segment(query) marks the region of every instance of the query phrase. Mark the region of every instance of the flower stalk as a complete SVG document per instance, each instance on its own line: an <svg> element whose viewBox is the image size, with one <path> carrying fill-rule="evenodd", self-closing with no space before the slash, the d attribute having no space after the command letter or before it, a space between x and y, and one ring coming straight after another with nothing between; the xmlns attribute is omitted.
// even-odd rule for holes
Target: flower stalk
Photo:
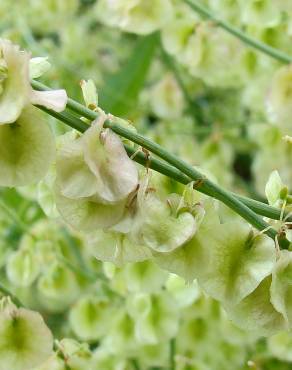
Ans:
<svg viewBox="0 0 292 370"><path fill-rule="evenodd" d="M104 127L109 128L117 134L135 143L143 148L148 150L162 159L167 163L151 157L150 165L144 153L138 153L133 159L144 165L148 163L149 167L170 177L185 184L194 182L194 189L219 200L238 214L258 230L263 231L273 239L277 237L277 231L255 213L255 209L262 215L273 218L280 218L280 215L276 209L260 202L236 195L224 189L211 181L189 164L172 154L156 143L141 135L116 124L113 117L104 123ZM55 112L43 107L39 108L77 130L83 132L87 130L88 125L73 114L67 111L61 113ZM69 98L67 107L79 115L92 121L99 117L98 113L87 108L81 104ZM50 89L37 81L32 81L32 85L35 89L44 90ZM128 154L132 155L136 150L126 147Z"/></svg>
<svg viewBox="0 0 292 370"><path fill-rule="evenodd" d="M249 36L243 32L239 29L233 26L227 22L216 17L209 9L205 7L196 0L183 0L187 5L198 14L204 18L208 20L212 21L218 26L239 39L244 43L249 46L269 56L278 61L283 63L288 64L292 63L292 57L281 51L268 45Z"/></svg>

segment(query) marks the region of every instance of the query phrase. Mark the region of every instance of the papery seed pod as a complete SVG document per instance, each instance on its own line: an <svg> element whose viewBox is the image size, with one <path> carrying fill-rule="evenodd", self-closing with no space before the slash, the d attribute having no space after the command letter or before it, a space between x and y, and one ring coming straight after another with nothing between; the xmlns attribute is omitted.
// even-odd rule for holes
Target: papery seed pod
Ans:
<svg viewBox="0 0 292 370"><path fill-rule="evenodd" d="M209 258L208 265L205 266L205 272L198 279L199 283L208 294L227 305L233 305L238 303L244 298L255 290L262 280L272 272L276 259L276 251L274 241L266 235L255 235L249 225L241 221L234 221L215 226L212 231L212 235L208 240L208 245L206 244L209 254Z"/></svg>
<svg viewBox="0 0 292 370"><path fill-rule="evenodd" d="M64 358L64 370L68 368L71 370L95 370L92 363L92 356L91 352L87 343L80 343L72 339L66 338L59 341L61 342L57 341L57 347L58 347L62 357Z"/></svg>
<svg viewBox="0 0 292 370"><path fill-rule="evenodd" d="M168 275L165 271L163 271L150 260L146 261L129 264L125 266L125 277L127 286L130 292L141 292L150 293L160 291L166 280Z"/></svg>
<svg viewBox="0 0 292 370"><path fill-rule="evenodd" d="M128 309L130 314L135 320L135 336L140 343L151 344L157 344L161 341L165 341L176 336L178 325L179 313L177 305L170 295L166 292L161 292L156 295L149 295L141 293L135 295L129 298L128 303Z"/></svg>
<svg viewBox="0 0 292 370"><path fill-rule="evenodd" d="M94 369L113 370L134 370L128 362L120 356L118 355L113 355L112 350L111 352L111 347L107 347L103 348L104 347L98 347L96 351L95 351L93 355L93 359Z"/></svg>
<svg viewBox="0 0 292 370"><path fill-rule="evenodd" d="M292 329L292 265L292 252L284 250L282 250L279 258L276 264L272 275L271 294L271 301L275 308L279 312L283 315L285 319L287 324L287 328Z"/></svg>
<svg viewBox="0 0 292 370"><path fill-rule="evenodd" d="M58 211L65 221L67 223L75 229L79 231L89 232L93 232L98 229L112 227L120 221L125 211L125 201L121 201L113 204L104 204L97 201L94 197L75 199L70 199L62 195L57 187L55 189L55 196L56 206Z"/></svg>
<svg viewBox="0 0 292 370"><path fill-rule="evenodd" d="M181 117L184 107L184 98L181 90L175 78L172 74L168 74L155 85L151 88L150 97L150 103L154 113L159 117L163 119L176 119Z"/></svg>
<svg viewBox="0 0 292 370"><path fill-rule="evenodd" d="M9 40L0 39L0 124L7 124L16 122L21 114L22 111L29 103L41 105L53 110L60 111L64 110L67 102L67 95L64 90L38 91L33 90L30 84L29 67L30 57L30 53L20 50L19 46L13 45Z"/></svg>
<svg viewBox="0 0 292 370"><path fill-rule="evenodd" d="M43 74L49 70L51 66L49 62L48 61L48 57L34 57L36 58L31 58L29 64L29 74L31 79L38 78L42 76Z"/></svg>
<svg viewBox="0 0 292 370"><path fill-rule="evenodd" d="M73 331L78 338L85 341L94 341L99 339L103 337L108 332L111 321L112 310L110 306L110 302L106 300L97 298L93 296L88 296L82 298L74 304L70 312L69 320Z"/></svg>
<svg viewBox="0 0 292 370"><path fill-rule="evenodd" d="M103 130L102 126L106 117L104 113L101 113L101 118L94 122L92 126L88 129L82 137L76 138L64 134L64 141L58 152L56 168L57 170L57 183L62 195L68 198L75 199L95 196L97 201L101 203L115 203L124 200L137 187L138 181L138 173L135 164L128 156L119 137L109 129Z"/></svg>
<svg viewBox="0 0 292 370"><path fill-rule="evenodd" d="M71 135L65 134L62 141L59 145L57 153L56 168L56 180L61 194L65 197L72 199L76 199L88 197L95 195L97 192L97 181L93 173L88 166L84 159L84 154L82 138Z"/></svg>
<svg viewBox="0 0 292 370"><path fill-rule="evenodd" d="M234 306L225 306L229 318L238 326L245 330L252 331L259 336L264 335L266 337L286 329L286 325L284 317L281 313L279 313L271 302L270 290L271 282L271 276L267 276L261 283L251 294L246 297L238 304Z"/></svg>
<svg viewBox="0 0 292 370"><path fill-rule="evenodd" d="M91 253L98 259L102 261L115 263L117 266L121 266L129 262L137 262L146 260L152 257L151 251L143 245L134 243L129 239L127 235L121 233L115 232L104 232L101 230L99 230L94 233L87 234L87 242L91 250Z"/></svg>
<svg viewBox="0 0 292 370"><path fill-rule="evenodd" d="M197 282L195 281L188 285L184 280L184 279L174 274L170 274L166 283L166 289L175 299L177 304L180 308L184 308L189 306L193 303L198 300L201 295L201 290Z"/></svg>
<svg viewBox="0 0 292 370"><path fill-rule="evenodd" d="M273 77L267 99L267 108L271 118L274 121L284 121L284 123L288 122L289 124L292 110L291 111L292 93L292 69L291 65L290 65L279 68L275 73Z"/></svg>
<svg viewBox="0 0 292 370"><path fill-rule="evenodd" d="M19 47L6 40L0 39L0 124L14 123L18 119L23 109L29 102L30 93L29 68L30 53L20 51Z"/></svg>
<svg viewBox="0 0 292 370"><path fill-rule="evenodd" d="M82 138L82 142L84 153L84 160L96 178L97 190L97 197L103 202L117 202L126 198L129 194L135 190L138 184L138 172L135 164L128 156L120 138L113 132L109 129L103 129L103 124L107 117L102 113L100 118L95 121L92 125L85 133Z"/></svg>
<svg viewBox="0 0 292 370"><path fill-rule="evenodd" d="M219 217L214 205L213 201L209 202L204 202L205 215L202 221L201 219L201 215L199 211L199 227L194 236L187 242L173 251L168 253L154 253L154 260L160 267L178 275L184 278L187 282L191 282L196 278L204 274L209 261L208 246L212 241L214 227L220 225Z"/></svg>
<svg viewBox="0 0 292 370"><path fill-rule="evenodd" d="M125 308L121 308L113 318L111 327L103 342L104 347L109 349L111 352L114 348L114 353L120 357L122 355L127 351L127 353L135 353L137 346L137 341L135 337L135 323L131 316L126 312Z"/></svg>
<svg viewBox="0 0 292 370"><path fill-rule="evenodd" d="M130 236L134 242L144 245L157 252L165 253L170 252L181 246L193 237L197 229L196 218L187 210L183 212L183 211L172 209L171 205L166 200L165 202L159 199L154 192L149 189L147 183L147 179L145 179L145 185L142 181L138 193L138 210L135 216L134 222Z"/></svg>
<svg viewBox="0 0 292 370"><path fill-rule="evenodd" d="M37 256L32 250L26 249L21 249L12 254L9 258L7 262L6 269L7 276L11 283L17 286L27 287L31 285L35 280L40 272L40 264Z"/></svg>
<svg viewBox="0 0 292 370"><path fill-rule="evenodd" d="M268 347L269 351L277 358L283 361L292 362L292 355L291 351L292 341L292 336L291 332L284 331L270 337L267 339Z"/></svg>
<svg viewBox="0 0 292 370"><path fill-rule="evenodd" d="M61 264L57 262L50 266L40 278L38 281L37 287L40 294L40 297L45 305L51 310L56 312L61 311L68 307L77 298L80 293L80 287L76 277L73 272Z"/></svg>
<svg viewBox="0 0 292 370"><path fill-rule="evenodd" d="M40 365L47 360L52 353L53 347L53 338L51 333L45 324L42 318L38 313L22 308L17 309L14 305L10 303L0 310L0 355L1 359L0 364L0 369L3 370L11 369L16 370L30 370Z"/></svg>
<svg viewBox="0 0 292 370"><path fill-rule="evenodd" d="M117 0L114 2L110 0L103 0L98 3L96 8L100 21L108 25L121 27L122 30L139 34L149 34L159 29L171 19L173 11L171 1L167 0L154 0L150 3L146 0L131 1Z"/></svg>
<svg viewBox="0 0 292 370"><path fill-rule="evenodd" d="M38 182L45 176L54 157L55 148L53 135L46 122L44 122L42 117L34 107L28 105L22 112L15 123L0 125L0 165L1 169L0 178L0 186L14 187L15 186L23 186Z"/></svg>

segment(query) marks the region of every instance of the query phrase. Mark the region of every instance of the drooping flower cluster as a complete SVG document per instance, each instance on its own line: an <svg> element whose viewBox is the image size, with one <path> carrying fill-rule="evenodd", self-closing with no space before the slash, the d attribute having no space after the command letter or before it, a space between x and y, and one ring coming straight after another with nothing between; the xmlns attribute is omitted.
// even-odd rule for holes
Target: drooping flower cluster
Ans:
<svg viewBox="0 0 292 370"><path fill-rule="evenodd" d="M176 340L175 366L180 370L243 369L248 358L250 367L274 366L272 355L283 361L291 361L291 251L280 251L272 240L253 229L232 212L200 195L189 186L185 187L155 173L145 173L129 159L119 137L104 126L104 121L111 118L100 111L93 81L82 81L81 85L86 106L100 113L100 119L90 124L84 135L71 131L57 138L57 156L54 162L54 136L33 105L41 105L59 112L65 108L65 91L39 93L30 88L30 79L40 77L50 66L45 58L34 58L2 39L0 49L0 185L9 187L33 184L43 179L37 186L9 190L1 189L0 218L0 251L1 283L9 287L27 306L42 312L57 338L68 337L87 342L81 344L72 339L57 340L52 354L52 338L38 314L10 306L11 310L0 313L2 323L0 367L23 370L74 369L135 370L137 362L142 369L169 367L169 342ZM3 0L0 5L1 19L6 19L11 6L15 10L4 33L21 42L32 42L31 47L39 55L45 50L54 56L60 71L53 70L49 78L67 86L72 94L79 95L71 78L79 79L89 75L98 83L101 97L105 70L112 72L123 65L136 38L128 34L144 35L156 31L161 32L161 46L169 55L175 67L172 71L159 52L153 54L153 63L139 98L132 99L146 63L135 56L132 81L129 72L109 87L110 98L122 93L121 103L130 108L127 113L146 134L193 165L203 165L202 173L230 189L263 194L265 189L269 204L283 211L280 222L267 221L292 242L291 228L284 211L291 212L291 167L292 151L290 125L291 66L283 67L247 48L211 22L202 21L178 0L75 1L29 0L21 16L19 5ZM205 0L205 4L222 17L272 46L290 51L291 9L287 1L255 0ZM10 326L16 316L21 319L21 333ZM263 340L256 342L259 335L269 336L266 349ZM20 339L25 353L14 346ZM258 365L257 345L261 353ZM44 220L42 210L51 220ZM230 319L245 331L233 326Z"/></svg>

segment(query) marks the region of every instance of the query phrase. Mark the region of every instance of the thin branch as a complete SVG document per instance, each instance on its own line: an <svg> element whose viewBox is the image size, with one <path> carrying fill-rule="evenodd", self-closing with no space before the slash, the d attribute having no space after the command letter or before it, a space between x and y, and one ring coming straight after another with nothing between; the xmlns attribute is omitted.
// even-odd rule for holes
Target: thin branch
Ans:
<svg viewBox="0 0 292 370"><path fill-rule="evenodd" d="M131 362L133 366L134 369L136 370L140 370L140 367L137 360L136 359L132 359Z"/></svg>
<svg viewBox="0 0 292 370"><path fill-rule="evenodd" d="M227 22L216 17L209 9L205 7L196 0L182 0L187 4L197 13L201 15L204 18L213 21L216 25L220 27L239 39L244 43L253 48L283 63L289 64L292 63L292 57L281 51L251 37L239 29L233 26Z"/></svg>
<svg viewBox="0 0 292 370"><path fill-rule="evenodd" d="M21 301L13 294L4 286L0 283L0 291L5 294L3 295L10 296L11 300L19 307L25 307Z"/></svg>
<svg viewBox="0 0 292 370"><path fill-rule="evenodd" d="M170 370L176 370L176 363L175 359L176 351L176 339L174 338L170 340Z"/></svg>

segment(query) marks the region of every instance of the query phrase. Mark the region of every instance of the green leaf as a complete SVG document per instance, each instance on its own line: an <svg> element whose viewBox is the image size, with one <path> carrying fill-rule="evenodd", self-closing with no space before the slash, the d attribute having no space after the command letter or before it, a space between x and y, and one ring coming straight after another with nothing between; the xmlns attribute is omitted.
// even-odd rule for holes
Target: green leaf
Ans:
<svg viewBox="0 0 292 370"><path fill-rule="evenodd" d="M128 60L125 64L116 74L108 76L105 80L104 87L99 96L99 105L106 111L118 116L126 116L136 104L140 90L142 89L150 67L158 42L158 36L156 32L150 35L139 39Z"/></svg>

